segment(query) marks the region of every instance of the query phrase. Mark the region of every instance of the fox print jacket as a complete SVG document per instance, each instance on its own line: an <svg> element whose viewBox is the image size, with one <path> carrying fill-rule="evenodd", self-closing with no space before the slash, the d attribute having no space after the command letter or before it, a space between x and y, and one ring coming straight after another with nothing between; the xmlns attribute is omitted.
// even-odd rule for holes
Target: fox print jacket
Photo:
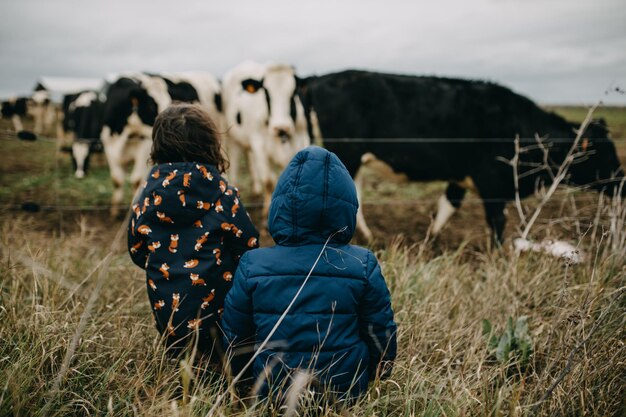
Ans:
<svg viewBox="0 0 626 417"><path fill-rule="evenodd" d="M168 345L175 351L183 347L192 331L199 330L199 349L211 350L213 344L212 329L219 319L226 294L231 288L231 282L241 256L247 251L258 246L258 233L241 203L238 190L228 185L214 166L190 162L179 162L158 165L151 170L142 193L132 207L133 212L128 229L128 249L133 262L146 270L147 288L157 327L162 334L166 334Z"/></svg>

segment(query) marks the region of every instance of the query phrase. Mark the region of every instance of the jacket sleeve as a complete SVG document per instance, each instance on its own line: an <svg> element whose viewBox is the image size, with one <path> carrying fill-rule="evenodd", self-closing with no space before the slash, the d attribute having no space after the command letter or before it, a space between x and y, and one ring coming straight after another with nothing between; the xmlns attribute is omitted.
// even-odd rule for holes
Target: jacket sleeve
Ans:
<svg viewBox="0 0 626 417"><path fill-rule="evenodd" d="M247 284L246 269L246 257L244 256L241 261L233 279L233 286L226 296L221 324L224 335L223 341L225 350L230 360L230 364L233 375L237 375L251 358L253 354L256 333L253 318L252 294ZM252 376L252 369L251 366L243 377L246 378Z"/></svg>
<svg viewBox="0 0 626 417"><path fill-rule="evenodd" d="M138 231L140 225L140 221L134 213L131 213L131 217L129 221L127 233L128 250L132 261L141 268L145 269L146 261L149 254L146 241Z"/></svg>
<svg viewBox="0 0 626 417"><path fill-rule="evenodd" d="M375 256L370 252L368 256L367 269L367 281L365 291L360 301L358 316L360 336L367 344L370 354L369 370L370 381L378 375L383 379L390 376L397 349L396 338L397 327L394 321L391 305L390 294L382 274L381 268Z"/></svg>
<svg viewBox="0 0 626 417"><path fill-rule="evenodd" d="M239 198L238 191L229 185L230 194L223 194L221 198L224 210L221 212L222 218L222 222L230 225L232 233L227 233L226 238L229 246L232 250L234 258L238 261L246 251L259 247L259 233L250 218Z"/></svg>

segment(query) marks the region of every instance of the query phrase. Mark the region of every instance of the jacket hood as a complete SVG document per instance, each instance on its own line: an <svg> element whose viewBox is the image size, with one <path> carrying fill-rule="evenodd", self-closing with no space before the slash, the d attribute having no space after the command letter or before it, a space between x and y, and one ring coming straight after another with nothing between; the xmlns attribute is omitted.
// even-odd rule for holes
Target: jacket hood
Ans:
<svg viewBox="0 0 626 417"><path fill-rule="evenodd" d="M349 243L355 231L358 200L354 183L346 168L335 154L317 146L309 146L296 154L282 174L274 191L269 211L268 226L269 232L276 243L280 245L293 246L315 243L324 243L330 235L344 228L346 229L333 237L332 243Z"/></svg>
<svg viewBox="0 0 626 417"><path fill-rule="evenodd" d="M133 210L140 210L149 221L171 223L178 225L188 225L203 217L207 212L209 205L213 207L222 194L228 187L226 180L222 178L218 170L212 165L193 162L177 162L161 164L153 167L147 179L145 188L142 194L143 200L137 202L133 206Z"/></svg>

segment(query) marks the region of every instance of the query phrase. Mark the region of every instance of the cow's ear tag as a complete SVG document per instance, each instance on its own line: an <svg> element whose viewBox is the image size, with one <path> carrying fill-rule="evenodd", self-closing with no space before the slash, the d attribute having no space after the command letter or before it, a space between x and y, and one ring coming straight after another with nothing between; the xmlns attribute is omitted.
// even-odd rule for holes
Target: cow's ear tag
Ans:
<svg viewBox="0 0 626 417"><path fill-rule="evenodd" d="M253 94L257 92L263 86L262 81L260 81L253 79L247 79L242 81L242 86L245 91L251 94Z"/></svg>
<svg viewBox="0 0 626 417"><path fill-rule="evenodd" d="M581 144L581 147L583 151L586 151L588 147L589 143L589 139L588 138L584 138Z"/></svg>

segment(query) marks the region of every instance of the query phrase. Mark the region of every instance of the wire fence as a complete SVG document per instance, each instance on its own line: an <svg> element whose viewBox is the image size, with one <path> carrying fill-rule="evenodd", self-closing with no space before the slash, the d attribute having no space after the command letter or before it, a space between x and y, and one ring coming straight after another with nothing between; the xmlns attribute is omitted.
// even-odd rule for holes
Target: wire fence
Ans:
<svg viewBox="0 0 626 417"><path fill-rule="evenodd" d="M469 143L509 143L513 145L515 138L476 138L467 137L463 138L331 138L322 140L325 144L344 143L367 143L406 144L421 143L425 144L442 143L450 144ZM105 212L113 209L128 210L129 204L114 205L110 204L88 205L64 205L58 203L59 192L56 192L55 204L46 203L42 204L32 201L25 201L20 204L8 204L0 205L0 210L4 211L57 212ZM362 200L361 205L366 207L385 206L392 204L396 206L432 206L437 203L444 189L435 194L431 193L422 197L400 199L384 191L375 199ZM479 204L495 202L506 203L514 200L512 198L483 198L474 193L463 198L463 204ZM566 192L552 198L556 202L571 201L573 194L590 189L591 185L584 186L570 186ZM9 129L2 129L0 133L0 140L17 140L17 134ZM60 169L57 157L55 158L54 181L55 189L59 189ZM263 207L263 201L250 201L244 204L246 208L257 210ZM43 142L59 144L59 139L39 134L36 139ZM549 138L550 143L572 143L574 138ZM538 138L520 138L520 144L536 145ZM619 140L626 142L626 138ZM444 179L439 182L446 182Z"/></svg>

